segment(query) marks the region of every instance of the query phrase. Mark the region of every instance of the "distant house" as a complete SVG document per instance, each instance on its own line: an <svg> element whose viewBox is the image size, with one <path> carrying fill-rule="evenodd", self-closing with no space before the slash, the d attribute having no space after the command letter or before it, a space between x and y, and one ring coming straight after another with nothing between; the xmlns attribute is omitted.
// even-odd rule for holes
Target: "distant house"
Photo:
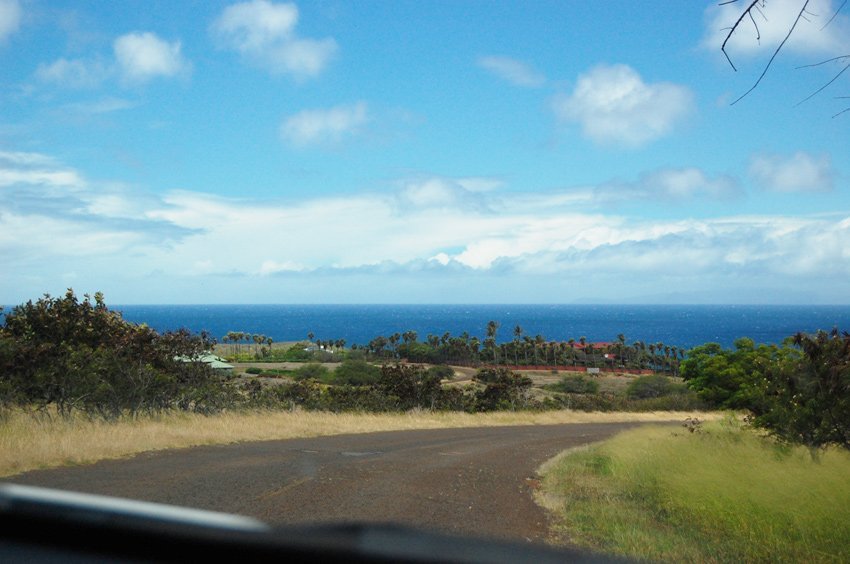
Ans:
<svg viewBox="0 0 850 564"><path fill-rule="evenodd" d="M205 353L197 357L192 358L183 356L176 358L179 360L186 362L200 362L208 365L214 372L222 374L229 375L233 373L234 368L231 364L226 363L224 359L211 353Z"/></svg>

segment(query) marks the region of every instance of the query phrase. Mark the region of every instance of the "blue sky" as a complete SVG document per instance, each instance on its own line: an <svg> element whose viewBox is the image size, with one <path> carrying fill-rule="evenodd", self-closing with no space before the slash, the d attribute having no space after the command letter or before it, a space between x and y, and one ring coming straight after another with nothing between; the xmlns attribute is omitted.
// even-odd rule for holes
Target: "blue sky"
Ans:
<svg viewBox="0 0 850 564"><path fill-rule="evenodd" d="M114 303L850 303L850 112L833 117L850 105L847 76L842 76L820 94L797 105L842 70L847 58L811 68L796 68L850 53L850 13L846 9L824 27L841 2L815 0L758 88L735 105L729 105L754 83L801 8L800 0L771 1L746 25L728 42L735 72L720 52L724 31L738 16L742 6L700 2L536 2L430 1L298 2L81 2L0 0L0 303L13 304L72 287L79 293L101 291Z"/></svg>

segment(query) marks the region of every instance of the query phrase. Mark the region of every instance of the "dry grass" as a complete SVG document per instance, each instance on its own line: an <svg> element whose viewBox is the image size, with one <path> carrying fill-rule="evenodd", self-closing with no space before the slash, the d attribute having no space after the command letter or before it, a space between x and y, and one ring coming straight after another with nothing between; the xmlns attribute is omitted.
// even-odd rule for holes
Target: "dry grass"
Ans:
<svg viewBox="0 0 850 564"><path fill-rule="evenodd" d="M505 412L477 414L416 411L400 414L378 414L309 412L296 410L289 412L243 412L206 416L183 413L174 413L108 422L77 417L68 419L41 417L22 412L13 412L0 421L0 476L7 476L34 469L73 464L84 464L103 459L120 458L147 451L203 445L395 430L598 422L632 422L682 420L689 416L712 419L712 415L676 412L630 413L593 413L566 411L536 412Z"/></svg>

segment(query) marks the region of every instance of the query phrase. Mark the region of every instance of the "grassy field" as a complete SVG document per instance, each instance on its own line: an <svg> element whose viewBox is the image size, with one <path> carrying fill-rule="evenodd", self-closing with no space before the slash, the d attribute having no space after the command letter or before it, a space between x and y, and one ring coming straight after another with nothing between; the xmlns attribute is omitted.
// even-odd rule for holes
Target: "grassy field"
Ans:
<svg viewBox="0 0 850 564"><path fill-rule="evenodd" d="M476 414L417 411L395 414L388 413L376 414L308 412L295 410L275 412L239 412L208 416L174 413L108 422L78 417L68 419L40 417L21 412L12 412L0 420L0 476L7 476L33 469L63 465L89 463L102 459L123 457L146 451L202 445L392 430L594 422L682 420L693 414L672 412L644 413L592 413L565 411L532 412L501 412Z"/></svg>
<svg viewBox="0 0 850 564"><path fill-rule="evenodd" d="M826 450L815 460L806 448L781 447L745 428L734 420L706 424L701 432L655 427L646 427L623 433L609 441L560 455L542 466L543 484L537 500L553 513L553 541L597 548L602 551L655 561L738 562L850 562L850 453L839 450Z"/></svg>

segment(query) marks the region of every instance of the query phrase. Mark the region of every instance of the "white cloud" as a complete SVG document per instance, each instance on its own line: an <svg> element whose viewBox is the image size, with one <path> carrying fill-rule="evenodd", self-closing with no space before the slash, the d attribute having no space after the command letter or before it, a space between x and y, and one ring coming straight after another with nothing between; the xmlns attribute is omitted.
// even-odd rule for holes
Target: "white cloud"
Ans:
<svg viewBox="0 0 850 564"><path fill-rule="evenodd" d="M315 109L301 111L285 119L281 127L281 136L293 145L302 146L316 144L338 143L345 137L357 133L369 120L367 104L361 101L350 105L341 105L326 109Z"/></svg>
<svg viewBox="0 0 850 564"><path fill-rule="evenodd" d="M556 95L552 106L558 120L563 123L579 123L585 136L598 143L637 147L668 134L693 108L692 93L686 87L666 82L647 84L634 69L625 65L601 65L580 76L571 95Z"/></svg>
<svg viewBox="0 0 850 564"><path fill-rule="evenodd" d="M20 25L22 17L22 10L18 0L0 0L0 45L10 36L17 31Z"/></svg>
<svg viewBox="0 0 850 564"><path fill-rule="evenodd" d="M750 161L749 173L754 182L765 190L779 192L822 192L832 190L834 183L834 174L832 168L831 159L828 154L814 155L800 151L788 156L771 154L754 156Z"/></svg>
<svg viewBox="0 0 850 564"><path fill-rule="evenodd" d="M98 60L70 59L61 58L51 63L43 63L38 66L35 75L39 81L64 87L77 88L89 88L98 86L110 75L110 69L102 62Z"/></svg>
<svg viewBox="0 0 850 564"><path fill-rule="evenodd" d="M529 65L521 61L512 58L501 56L485 56L478 59L478 65L496 76L517 86L534 88L544 85L546 81L545 77Z"/></svg>
<svg viewBox="0 0 850 564"><path fill-rule="evenodd" d="M337 50L337 44L332 38L318 39L299 38L295 32L299 14L296 5L288 3L278 4L263 0L254 0L228 6L211 26L211 32L223 47L239 52L246 60L275 74L290 74L299 80L314 77L322 72Z"/></svg>
<svg viewBox="0 0 850 564"><path fill-rule="evenodd" d="M189 64L181 54L181 41L170 43L149 32L132 33L121 36L114 41L113 46L114 54L119 67L124 77L131 82L143 82L158 77L173 77L186 72L189 68Z"/></svg>
<svg viewBox="0 0 850 564"><path fill-rule="evenodd" d="M727 44L727 50L734 63L737 56L772 54L786 36L804 3L799 0L772 0L759 5L753 12L753 21L746 17ZM823 28L839 7L831 0L810 0L804 17L799 22L782 50L809 55L842 55L850 51L850 17L840 12L828 26ZM702 43L704 48L720 53L721 46L731 27L737 20L749 2L723 3L713 3L705 11L706 30Z"/></svg>

